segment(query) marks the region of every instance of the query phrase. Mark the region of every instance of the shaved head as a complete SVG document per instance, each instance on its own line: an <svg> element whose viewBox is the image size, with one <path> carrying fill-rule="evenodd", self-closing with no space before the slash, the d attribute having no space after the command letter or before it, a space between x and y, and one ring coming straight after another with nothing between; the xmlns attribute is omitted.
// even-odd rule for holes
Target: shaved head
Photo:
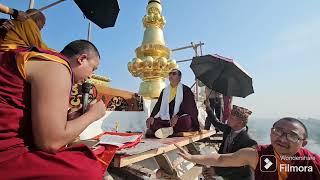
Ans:
<svg viewBox="0 0 320 180"><path fill-rule="evenodd" d="M37 25L40 30L42 29L45 24L46 19L43 13L40 11L36 9L29 9L25 12L28 14L33 14L30 17Z"/></svg>
<svg viewBox="0 0 320 180"><path fill-rule="evenodd" d="M293 123L299 125L302 129L304 138L308 138L308 131L306 127L300 120L290 117L287 117L283 118L274 123L273 126L274 127L278 122L283 121L287 121L291 123Z"/></svg>
<svg viewBox="0 0 320 180"><path fill-rule="evenodd" d="M293 156L293 155L297 153L300 148L305 146L307 143L308 132L306 127L300 120L290 117L286 117L279 120L273 124L270 135L271 143L275 151L281 155Z"/></svg>

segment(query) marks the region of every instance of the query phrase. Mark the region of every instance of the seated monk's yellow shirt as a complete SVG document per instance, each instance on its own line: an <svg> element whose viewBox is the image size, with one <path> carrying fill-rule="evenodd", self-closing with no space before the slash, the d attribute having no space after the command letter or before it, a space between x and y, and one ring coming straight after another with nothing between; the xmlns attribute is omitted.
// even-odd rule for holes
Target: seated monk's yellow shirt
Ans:
<svg viewBox="0 0 320 180"><path fill-rule="evenodd" d="M282 160L281 159L280 155L276 152L274 150L275 158L276 156L277 165L278 179L281 180L286 180L288 176L288 173L284 170L280 171L280 164L288 164L288 163Z"/></svg>
<svg viewBox="0 0 320 180"><path fill-rule="evenodd" d="M43 49L48 49L48 47L43 43L40 30L39 29L35 22L30 18L22 22L14 20L12 20L14 27L7 32L4 38L5 39L0 39L0 50L6 51L23 47L29 47L34 46Z"/></svg>
<svg viewBox="0 0 320 180"><path fill-rule="evenodd" d="M176 87L172 87L170 84L170 90L169 103L175 98L177 90L177 85Z"/></svg>

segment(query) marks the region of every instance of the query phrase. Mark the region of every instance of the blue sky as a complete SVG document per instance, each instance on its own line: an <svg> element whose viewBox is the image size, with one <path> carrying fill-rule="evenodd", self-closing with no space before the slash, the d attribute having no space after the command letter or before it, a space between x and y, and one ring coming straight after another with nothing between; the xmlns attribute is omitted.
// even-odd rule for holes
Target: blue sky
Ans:
<svg viewBox="0 0 320 180"><path fill-rule="evenodd" d="M163 14L168 22L163 30L168 48L175 48L190 45L190 41L197 42L201 41L205 43L203 50L204 54L216 53L234 59L246 69L253 77L255 93L245 98L235 98L234 104L241 105L253 110L253 117L260 117L277 118L285 116L320 118L320 74L319 70L320 64L320 57L318 53L320 49L320 10L320 0L301 1L297 0L273 0L263 1L249 0L235 1L227 0L223 1L213 0L162 0ZM92 41L100 50L102 61L97 74L112 78L111 87L137 92L141 80L131 76L127 69L127 63L135 57L134 49L141 45L143 34L142 17L146 14L145 10L148 0L119 0L121 10L114 28L101 29L97 26L93 26ZM44 41L52 48L60 50L69 42L76 39L86 39L88 22L83 16L81 12L72 0L67 1L44 12L47 18L47 23L42 32ZM193 84L194 78L188 63L184 63L179 65L183 73L183 82L189 86ZM29 0L2 0L0 3L22 10L27 10ZM194 57L194 52L190 49L173 53L172 58L178 60L188 59ZM35 7L39 8L55 1L49 0L35 0Z"/></svg>

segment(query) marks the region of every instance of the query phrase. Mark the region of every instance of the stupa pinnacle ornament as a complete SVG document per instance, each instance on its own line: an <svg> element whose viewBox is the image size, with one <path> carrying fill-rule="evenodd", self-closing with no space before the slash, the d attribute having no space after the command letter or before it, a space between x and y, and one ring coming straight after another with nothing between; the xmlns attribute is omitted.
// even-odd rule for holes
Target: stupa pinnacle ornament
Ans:
<svg viewBox="0 0 320 180"><path fill-rule="evenodd" d="M132 61L128 63L128 71L135 77L140 77L143 81L140 85L139 94L145 97L154 98L159 97L161 90L166 86L164 81L168 74L172 69L177 68L176 61L170 59L171 51L165 44L163 33L163 28L166 22L164 16L161 15L162 7L159 0L149 0L146 10L148 14L143 17L143 24L145 28L143 40L142 45L135 50L136 56Z"/></svg>

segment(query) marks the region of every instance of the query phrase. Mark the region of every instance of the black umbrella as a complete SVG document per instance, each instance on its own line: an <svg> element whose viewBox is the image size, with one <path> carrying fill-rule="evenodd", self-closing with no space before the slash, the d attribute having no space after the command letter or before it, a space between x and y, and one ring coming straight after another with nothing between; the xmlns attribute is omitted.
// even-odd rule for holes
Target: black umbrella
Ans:
<svg viewBox="0 0 320 180"><path fill-rule="evenodd" d="M82 11L86 18L90 20L101 28L113 27L115 24L118 14L120 10L119 8L118 1L116 0L74 0L74 1ZM65 0L59 0L39 9L41 11L42 11L49 8L54 6L62 2L67 1ZM36 13L35 11L34 13L28 14L30 16Z"/></svg>
<svg viewBox="0 0 320 180"><path fill-rule="evenodd" d="M209 88L221 93L224 95L229 96L246 97L254 92L252 84L252 79L236 62L231 59L226 58L215 54L216 55L209 55L194 57L190 66L194 73L197 79L199 80Z"/></svg>
<svg viewBox="0 0 320 180"><path fill-rule="evenodd" d="M119 8L118 1L116 0L74 0L75 2L87 18L97 25L102 28L112 27L114 26L120 9Z"/></svg>

